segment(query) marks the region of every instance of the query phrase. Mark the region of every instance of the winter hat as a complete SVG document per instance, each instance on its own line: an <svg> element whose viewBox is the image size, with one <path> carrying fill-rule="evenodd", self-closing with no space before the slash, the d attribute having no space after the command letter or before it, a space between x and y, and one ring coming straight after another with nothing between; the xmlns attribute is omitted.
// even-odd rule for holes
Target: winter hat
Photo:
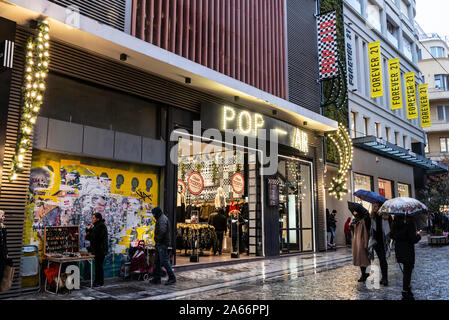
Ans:
<svg viewBox="0 0 449 320"><path fill-rule="evenodd" d="M161 208L157 207L156 207L152 209L152 213L155 218L158 219L159 219L159 218L162 214L163 213Z"/></svg>

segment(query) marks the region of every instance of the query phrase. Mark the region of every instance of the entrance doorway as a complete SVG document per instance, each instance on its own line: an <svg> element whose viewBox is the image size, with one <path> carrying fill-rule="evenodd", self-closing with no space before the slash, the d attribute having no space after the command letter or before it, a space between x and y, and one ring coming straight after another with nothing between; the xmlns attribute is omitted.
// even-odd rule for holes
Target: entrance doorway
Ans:
<svg viewBox="0 0 449 320"><path fill-rule="evenodd" d="M314 228L313 213L313 188L312 163L293 158L280 156L278 168L279 192L279 214L280 236L280 250L281 254L296 252L305 252L314 250L313 228Z"/></svg>

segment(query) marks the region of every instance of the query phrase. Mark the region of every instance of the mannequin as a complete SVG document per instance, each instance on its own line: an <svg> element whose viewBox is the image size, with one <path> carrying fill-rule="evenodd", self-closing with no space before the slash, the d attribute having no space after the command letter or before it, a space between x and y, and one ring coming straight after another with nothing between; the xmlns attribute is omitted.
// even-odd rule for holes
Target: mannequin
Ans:
<svg viewBox="0 0 449 320"><path fill-rule="evenodd" d="M0 281L3 277L3 275L6 264L8 257L7 243L6 234L6 229L4 224L5 214L3 210L0 210Z"/></svg>
<svg viewBox="0 0 449 320"><path fill-rule="evenodd" d="M177 209L176 213L177 223L184 223L185 221L185 210L186 212L185 203L185 196L183 191L183 187L180 185L178 185L177 198Z"/></svg>
<svg viewBox="0 0 449 320"><path fill-rule="evenodd" d="M224 191L222 187L219 187L217 190L217 194L216 194L214 202L216 210L217 209L223 209L226 205L226 203L224 195Z"/></svg>

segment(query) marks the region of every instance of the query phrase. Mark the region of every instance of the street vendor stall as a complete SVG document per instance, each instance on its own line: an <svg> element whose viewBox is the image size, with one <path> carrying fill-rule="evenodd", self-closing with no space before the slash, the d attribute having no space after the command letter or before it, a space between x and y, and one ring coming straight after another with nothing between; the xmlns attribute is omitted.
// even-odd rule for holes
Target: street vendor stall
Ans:
<svg viewBox="0 0 449 320"><path fill-rule="evenodd" d="M44 234L44 255L47 262L47 267L44 271L45 275L45 283L44 288L46 292L57 294L59 290L63 287L65 283L62 279L67 277L66 273L61 274L63 264L68 265L78 264L78 269L81 262L86 261L90 264L90 278L91 286L92 288L93 270L93 261L95 257L90 254L80 252L80 226L60 226L54 227L46 226ZM55 288L55 293L47 288L47 284L53 285Z"/></svg>

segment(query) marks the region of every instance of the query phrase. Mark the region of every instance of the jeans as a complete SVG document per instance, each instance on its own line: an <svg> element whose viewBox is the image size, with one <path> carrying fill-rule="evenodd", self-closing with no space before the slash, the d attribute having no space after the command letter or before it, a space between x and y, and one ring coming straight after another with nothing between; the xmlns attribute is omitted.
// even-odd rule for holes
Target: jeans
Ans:
<svg viewBox="0 0 449 320"><path fill-rule="evenodd" d="M351 245L352 243L352 238L351 234L345 234L346 244L347 245Z"/></svg>
<svg viewBox="0 0 449 320"><path fill-rule="evenodd" d="M171 266L171 264L168 257L168 247L165 245L159 245L161 246L156 246L156 248L154 260L155 267L154 274L154 279L159 280L161 279L161 266L165 266L164 267L168 273L169 279L175 279L175 276Z"/></svg>
<svg viewBox="0 0 449 320"><path fill-rule="evenodd" d="M404 267L403 272L403 289L404 291L408 291L410 289L411 279L412 273L414 268L414 264L403 264Z"/></svg>
<svg viewBox="0 0 449 320"><path fill-rule="evenodd" d="M335 237L335 233L336 229L335 227L330 227L331 236L330 243L333 244L334 244Z"/></svg>
<svg viewBox="0 0 449 320"><path fill-rule="evenodd" d="M105 257L106 256L99 255L95 255L95 260L94 258L95 266L95 284L102 285L104 285L104 272L103 265Z"/></svg>
<svg viewBox="0 0 449 320"><path fill-rule="evenodd" d="M379 246L375 246L375 251L379 259L381 271L382 273L382 279L388 280L388 263L387 263L385 250L383 246L383 245Z"/></svg>
<svg viewBox="0 0 449 320"><path fill-rule="evenodd" d="M223 240L224 232L222 231L218 231L216 232L217 236L217 248L214 248L214 253L216 253L218 251L221 255L222 249Z"/></svg>

